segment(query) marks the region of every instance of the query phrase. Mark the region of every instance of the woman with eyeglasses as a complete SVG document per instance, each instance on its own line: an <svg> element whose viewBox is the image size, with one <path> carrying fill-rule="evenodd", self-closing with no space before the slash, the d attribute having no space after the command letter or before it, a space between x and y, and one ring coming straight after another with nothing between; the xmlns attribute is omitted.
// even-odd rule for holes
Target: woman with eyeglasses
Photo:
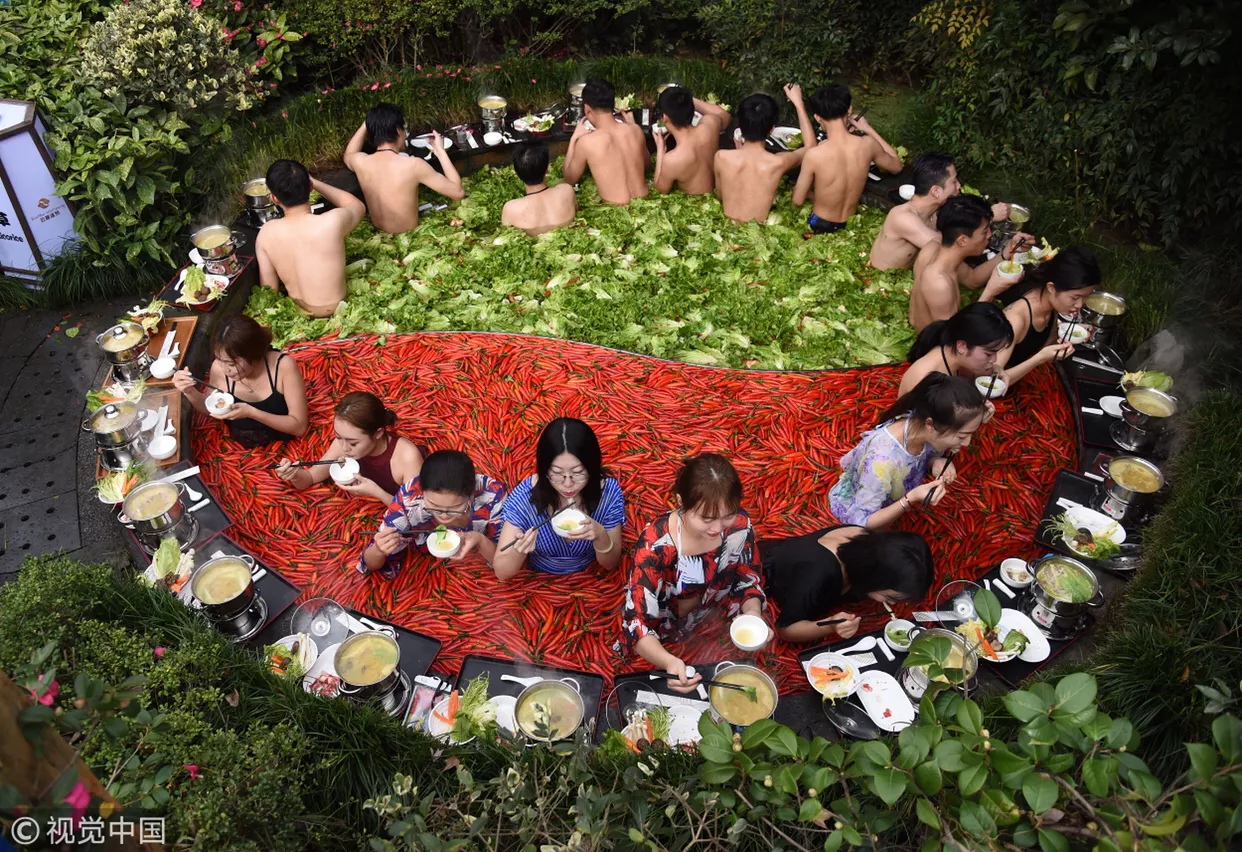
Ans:
<svg viewBox="0 0 1242 852"><path fill-rule="evenodd" d="M621 558L620 536L624 518L624 497L618 482L603 471L601 447L589 424L574 418L558 418L544 427L536 447L536 474L516 485L505 501L504 522L493 567L498 578L504 580L514 577L527 562L533 570L554 575L580 572L597 560L606 569L616 568ZM546 521L551 515L571 505L588 517L586 521L561 537Z"/></svg>
<svg viewBox="0 0 1242 852"><path fill-rule="evenodd" d="M751 521L741 506L743 488L736 470L722 454L704 453L686 460L677 476L674 489L679 505L676 511L658 516L639 536L634 549L632 573L625 588L622 615L622 635L617 648L625 654L636 653L654 666L677 678L668 682L671 689L685 693L693 692L701 680L701 675L688 676L685 660L665 649L664 642L677 641L689 634L715 610L730 619L742 613L761 617L767 602L761 583L761 562Z"/></svg>
<svg viewBox="0 0 1242 852"><path fill-rule="evenodd" d="M471 552L479 553L490 565L494 559L506 489L503 483L482 474L476 474L473 463L466 453L454 450L440 450L428 455L418 476L403 484L386 511L380 530L367 545L357 563L359 573L378 571L389 580L397 577L401 554L412 542L419 551L429 553L426 540L441 525L462 535L461 547L451 559L458 562Z"/></svg>

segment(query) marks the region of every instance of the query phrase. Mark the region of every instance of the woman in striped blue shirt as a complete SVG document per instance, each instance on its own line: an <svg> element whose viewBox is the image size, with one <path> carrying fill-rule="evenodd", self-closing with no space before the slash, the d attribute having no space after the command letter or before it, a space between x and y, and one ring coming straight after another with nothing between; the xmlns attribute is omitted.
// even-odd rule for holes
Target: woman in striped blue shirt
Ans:
<svg viewBox="0 0 1242 852"><path fill-rule="evenodd" d="M575 418L560 418L549 423L540 434L536 449L537 473L516 485L505 500L504 521L493 566L499 580L513 578L527 562L533 570L553 574L569 574L581 571L597 560L606 570L618 567L621 557L620 536L624 518L624 498L618 482L604 473L599 442L589 425ZM551 514L571 505L587 517L578 527L560 534L545 522Z"/></svg>

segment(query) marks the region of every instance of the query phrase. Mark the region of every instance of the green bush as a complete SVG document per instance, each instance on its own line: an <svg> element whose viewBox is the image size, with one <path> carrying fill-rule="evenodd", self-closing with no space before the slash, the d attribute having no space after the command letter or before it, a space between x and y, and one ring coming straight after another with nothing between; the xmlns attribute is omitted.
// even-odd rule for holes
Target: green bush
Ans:
<svg viewBox="0 0 1242 852"><path fill-rule="evenodd" d="M931 142L970 163L1020 171L1074 201L1081 216L1113 227L1120 218L1169 243L1216 227L1223 230L1242 207L1242 173L1235 167L1242 155L1242 128L1235 105L1242 94L1242 54L1237 49L1239 33L1230 29L1226 13L1238 3L1165 4L1154 2L1062 3L1058 0L1000 0L991 7L969 0L939 0L919 19L939 43L923 98L933 116Z"/></svg>
<svg viewBox="0 0 1242 852"><path fill-rule="evenodd" d="M100 90L107 99L122 93L131 102L151 107L166 107L188 118L198 111L215 115L234 110L244 111L252 106L240 54L229 46L219 22L200 13L195 7L180 0L134 0L113 7L104 20L95 24L82 50L81 81Z"/></svg>

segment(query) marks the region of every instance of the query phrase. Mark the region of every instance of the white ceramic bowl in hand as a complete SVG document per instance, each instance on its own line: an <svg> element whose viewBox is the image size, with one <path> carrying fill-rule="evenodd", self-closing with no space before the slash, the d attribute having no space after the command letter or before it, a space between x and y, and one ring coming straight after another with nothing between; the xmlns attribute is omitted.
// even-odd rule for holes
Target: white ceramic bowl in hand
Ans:
<svg viewBox="0 0 1242 852"><path fill-rule="evenodd" d="M1003 260L998 264L996 269L999 277L1005 280L1016 280L1023 274L1023 268L1019 260L1012 259L1007 261Z"/></svg>
<svg viewBox="0 0 1242 852"><path fill-rule="evenodd" d="M164 460L170 458L176 453L178 446L176 438L166 435L154 437L148 446L148 454L153 458L157 460Z"/></svg>
<svg viewBox="0 0 1242 852"><path fill-rule="evenodd" d="M751 615L739 615L730 624L730 637L734 645L744 651L757 651L767 643L770 633L768 626L761 618Z"/></svg>
<svg viewBox="0 0 1242 852"><path fill-rule="evenodd" d="M1005 558L1000 565L1000 579L1008 586L1015 589L1022 589L1030 586L1034 579L1027 561L1017 558Z"/></svg>
<svg viewBox="0 0 1242 852"><path fill-rule="evenodd" d="M213 391L205 400L204 404L210 416L220 418L235 402L233 395L220 391Z"/></svg>
<svg viewBox="0 0 1242 852"><path fill-rule="evenodd" d="M587 515L576 509L571 508L561 511L551 523L554 533L566 539L570 533L588 521Z"/></svg>
<svg viewBox="0 0 1242 852"><path fill-rule="evenodd" d="M910 647L911 641L908 632L916 626L914 623L908 620L894 618L887 623L885 627L883 637L886 644L893 650L901 652L907 651ZM904 644L893 639L890 635L890 631L906 631Z"/></svg>
<svg viewBox="0 0 1242 852"><path fill-rule="evenodd" d="M151 375L156 379L163 380L170 378L176 370L176 360L170 357L164 357L156 359L151 365L150 368Z"/></svg>
<svg viewBox="0 0 1242 852"><path fill-rule="evenodd" d="M432 532L427 538L427 546L430 553L439 558L447 558L456 554L461 546L462 540L460 534L453 530L445 530L441 532ZM443 536L442 541L439 536Z"/></svg>
<svg viewBox="0 0 1242 852"><path fill-rule="evenodd" d="M337 485L344 485L353 482L360 470L360 465L356 459L347 458L332 464L329 468L329 472L332 479Z"/></svg>
<svg viewBox="0 0 1242 852"><path fill-rule="evenodd" d="M994 380L992 376L980 376L975 379L975 384L981 395L987 398L989 387L994 381L994 388L991 394L992 399L1003 397L1007 389L1007 385L1005 381L997 376Z"/></svg>
<svg viewBox="0 0 1242 852"><path fill-rule="evenodd" d="M901 198L906 201L910 201L915 195L915 188L913 184L904 184L900 186L898 191Z"/></svg>
<svg viewBox="0 0 1242 852"><path fill-rule="evenodd" d="M1060 324L1058 330L1058 340L1066 343L1067 337L1069 342L1075 345L1081 344L1087 340L1091 333L1089 328L1081 324Z"/></svg>

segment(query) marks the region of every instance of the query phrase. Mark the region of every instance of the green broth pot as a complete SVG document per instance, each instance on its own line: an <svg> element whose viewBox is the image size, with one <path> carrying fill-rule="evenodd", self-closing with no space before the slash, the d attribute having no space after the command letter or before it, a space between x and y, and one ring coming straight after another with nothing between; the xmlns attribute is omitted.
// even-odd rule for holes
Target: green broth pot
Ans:
<svg viewBox="0 0 1242 852"><path fill-rule="evenodd" d="M581 689L576 679L566 677L559 680L542 680L527 687L519 694L514 706L514 717L517 728L527 737L537 742L554 743L564 740L573 735L582 725L585 718L585 706L580 693ZM544 720L545 730L539 731L539 715L546 710L551 718ZM552 727L546 728L549 723Z"/></svg>
<svg viewBox="0 0 1242 852"><path fill-rule="evenodd" d="M960 655L960 666L950 666L962 669L963 683L970 683L978 669L978 658L964 637L954 631L938 628L923 628L915 626L910 632L910 652L936 638L946 639ZM932 683L925 666L907 666L902 669L900 681L908 695L916 701L922 697ZM937 687L954 686L942 678ZM956 662L950 653L949 664Z"/></svg>
<svg viewBox="0 0 1242 852"><path fill-rule="evenodd" d="M1041 606L1058 617L1075 618L1087 609L1102 606L1104 599L1096 576L1084 563L1069 557L1054 555L1040 560L1033 565L1031 570L1035 578L1031 588L1036 601ZM1049 579L1047 569L1056 569L1063 572L1068 572L1081 580L1084 591L1083 600L1067 600L1063 590L1053 587ZM1087 588L1091 589L1089 595L1085 593ZM1044 576L1040 577L1042 568Z"/></svg>

